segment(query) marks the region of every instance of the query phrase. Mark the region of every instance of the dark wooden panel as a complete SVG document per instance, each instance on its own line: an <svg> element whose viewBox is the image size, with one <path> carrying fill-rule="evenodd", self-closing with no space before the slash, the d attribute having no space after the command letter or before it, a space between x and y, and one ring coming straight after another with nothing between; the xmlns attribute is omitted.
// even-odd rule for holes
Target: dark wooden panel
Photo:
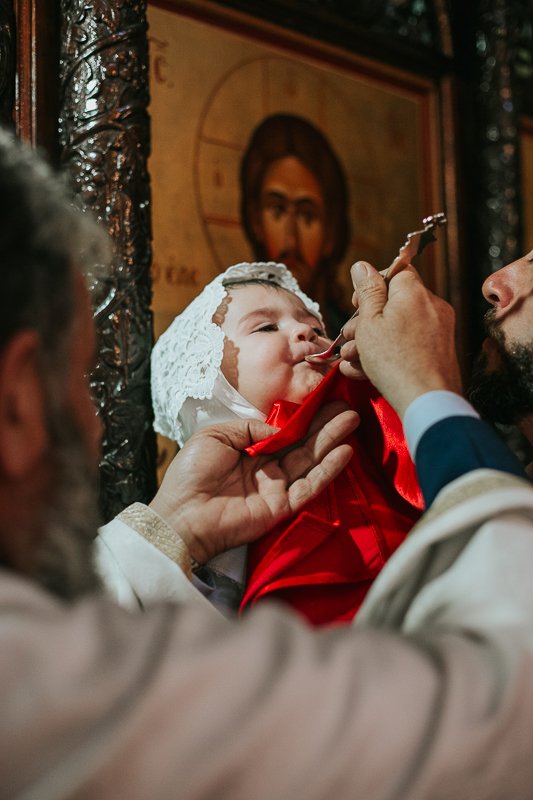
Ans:
<svg viewBox="0 0 533 800"><path fill-rule="evenodd" d="M58 161L58 139L57 135L58 105L59 38L60 33L58 0L16 0L15 6L17 26L17 89L15 105L15 117L17 129L20 136L35 146L39 146L46 150L54 163Z"/></svg>
<svg viewBox="0 0 533 800"><path fill-rule="evenodd" d="M8 126L13 124L12 116L15 91L15 52L16 48L15 37L15 20L11 0L0 0L0 124Z"/></svg>

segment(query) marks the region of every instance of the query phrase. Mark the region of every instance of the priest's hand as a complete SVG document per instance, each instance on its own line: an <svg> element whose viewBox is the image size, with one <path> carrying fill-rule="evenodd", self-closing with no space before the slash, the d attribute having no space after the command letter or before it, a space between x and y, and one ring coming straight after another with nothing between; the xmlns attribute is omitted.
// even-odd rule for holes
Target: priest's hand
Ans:
<svg viewBox="0 0 533 800"><path fill-rule="evenodd" d="M341 372L352 379L366 375L402 417L409 404L420 395L433 390L446 390L461 393L461 380L455 346L455 315L451 306L428 290L413 267L409 266L392 278L387 286L382 276L369 264L359 261L351 268L354 285L354 302L360 313L343 327L344 335L349 340L341 349Z"/></svg>
<svg viewBox="0 0 533 800"><path fill-rule="evenodd" d="M252 457L243 452L245 448L275 433L276 429L257 421L245 421L212 426L197 433L188 441L169 466L157 495L150 505L179 535L188 546L191 556L200 563L204 563L215 555L228 549L255 540L281 520L297 511L310 499L318 494L347 464L351 456L351 447L341 443L358 425L359 416L341 403L331 403L318 414L307 436L294 446L274 455Z"/></svg>

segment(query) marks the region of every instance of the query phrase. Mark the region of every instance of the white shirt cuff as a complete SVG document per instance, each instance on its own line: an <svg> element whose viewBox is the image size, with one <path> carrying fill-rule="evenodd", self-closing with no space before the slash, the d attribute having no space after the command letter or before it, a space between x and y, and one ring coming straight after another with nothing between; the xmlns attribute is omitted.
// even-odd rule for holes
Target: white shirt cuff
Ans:
<svg viewBox="0 0 533 800"><path fill-rule="evenodd" d="M478 414L468 401L456 393L442 390L428 392L416 398L408 407L404 415L403 422L404 433L411 456L414 460L418 444L424 433L435 424L443 419L454 416L467 416L479 418Z"/></svg>

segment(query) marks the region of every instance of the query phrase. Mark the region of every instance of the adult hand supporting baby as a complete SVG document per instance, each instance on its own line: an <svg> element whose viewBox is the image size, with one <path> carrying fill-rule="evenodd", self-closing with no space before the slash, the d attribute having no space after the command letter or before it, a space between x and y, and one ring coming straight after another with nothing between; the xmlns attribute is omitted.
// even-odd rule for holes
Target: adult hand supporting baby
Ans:
<svg viewBox="0 0 533 800"><path fill-rule="evenodd" d="M270 456L249 457L243 449L273 434L276 429L257 421L242 421L211 426L192 436L170 465L151 507L171 525L187 545L192 557L202 564L220 552L256 539L284 518L292 514L323 489L347 464L351 456L351 447L339 444L357 427L359 416L341 403L336 402L324 407L315 419L307 436L289 450Z"/></svg>
<svg viewBox="0 0 533 800"><path fill-rule="evenodd" d="M452 306L428 290L413 267L409 266L390 280L388 288L383 277L367 262L358 262L352 266L352 278L354 285L354 305L359 308L359 315L344 326L344 335L350 340L341 349L342 362L340 369L347 377L358 378L366 375L402 417L407 407L417 396L432 390L447 390L461 393L461 381L454 340L455 316Z"/></svg>

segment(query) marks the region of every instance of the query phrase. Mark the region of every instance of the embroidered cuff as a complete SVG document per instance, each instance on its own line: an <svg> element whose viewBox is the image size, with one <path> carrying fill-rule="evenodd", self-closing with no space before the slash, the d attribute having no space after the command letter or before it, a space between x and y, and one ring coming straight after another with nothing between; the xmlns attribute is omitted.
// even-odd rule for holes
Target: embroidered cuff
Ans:
<svg viewBox="0 0 533 800"><path fill-rule="evenodd" d="M167 524L153 509L141 503L137 502L124 509L117 518L141 535L161 552L177 564L183 571L190 581L192 577L192 569L193 563L187 546L172 527Z"/></svg>

